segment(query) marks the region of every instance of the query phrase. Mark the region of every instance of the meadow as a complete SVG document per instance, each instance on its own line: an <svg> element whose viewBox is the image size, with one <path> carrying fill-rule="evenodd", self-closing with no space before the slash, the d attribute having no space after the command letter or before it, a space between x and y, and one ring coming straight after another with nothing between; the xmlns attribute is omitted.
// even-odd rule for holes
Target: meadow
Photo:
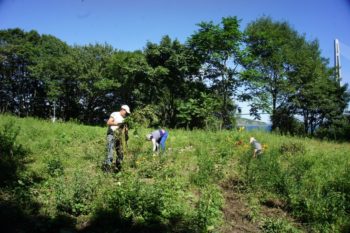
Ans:
<svg viewBox="0 0 350 233"><path fill-rule="evenodd" d="M139 128L130 129L128 145L125 155L122 171L117 173L103 171L102 166L106 151L106 127L85 126L75 122L53 122L31 118L19 118L8 115L0 115L0 219L1 227L8 232L271 232L350 232L350 144L321 141L307 138L299 138L258 131L239 131L169 130L166 153L162 154L152 154L150 142L146 141L144 136L153 129ZM263 145L264 153L256 159L252 158L252 149L249 143L249 136L255 136Z"/></svg>

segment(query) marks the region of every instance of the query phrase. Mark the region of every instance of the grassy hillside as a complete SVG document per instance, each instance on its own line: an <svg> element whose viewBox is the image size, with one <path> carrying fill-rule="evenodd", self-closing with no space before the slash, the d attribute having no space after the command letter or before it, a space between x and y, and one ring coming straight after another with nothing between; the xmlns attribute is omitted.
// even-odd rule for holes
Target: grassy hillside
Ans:
<svg viewBox="0 0 350 233"><path fill-rule="evenodd" d="M152 155L151 145L144 137L151 129L131 129L122 172L116 174L103 172L101 166L105 156L105 144L106 128L85 126L74 123L57 123L29 118L22 119L9 116L0 115L1 140L0 175L0 218L2 229L8 229L7 232L308 232L348 232L350 228L350 144L342 144L323 142L314 140L279 136L262 132L246 132L226 131L218 132L171 130L167 143L167 152L163 155ZM247 141L252 134L263 144L265 150L261 158L251 159L252 151Z"/></svg>

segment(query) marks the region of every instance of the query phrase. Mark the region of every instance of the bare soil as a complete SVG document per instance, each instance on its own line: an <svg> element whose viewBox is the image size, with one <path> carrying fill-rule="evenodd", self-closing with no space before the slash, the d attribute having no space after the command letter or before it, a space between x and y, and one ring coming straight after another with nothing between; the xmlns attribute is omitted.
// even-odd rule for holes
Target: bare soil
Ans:
<svg viewBox="0 0 350 233"><path fill-rule="evenodd" d="M224 182L221 186L223 190L223 194L225 199L225 204L223 208L224 218L224 225L221 227L220 232L225 233L252 233L263 232L261 222L256 221L252 221L251 216L251 211L247 203L246 199L242 190L244 186L240 181L233 179ZM296 221L291 217L285 209L285 203L279 200L266 200L265 202L261 203L259 215L262 217L278 218L282 218L286 219L298 228L302 230L301 224Z"/></svg>

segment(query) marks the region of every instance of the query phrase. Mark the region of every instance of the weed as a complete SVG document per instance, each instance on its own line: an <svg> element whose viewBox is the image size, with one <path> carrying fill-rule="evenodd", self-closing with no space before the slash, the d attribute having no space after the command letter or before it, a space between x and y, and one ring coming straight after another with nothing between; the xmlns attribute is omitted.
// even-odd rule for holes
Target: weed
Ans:
<svg viewBox="0 0 350 233"><path fill-rule="evenodd" d="M287 233L299 233L300 231L287 221L279 218L267 218L265 219L264 219L262 228L264 233L282 233L280 232Z"/></svg>
<svg viewBox="0 0 350 233"><path fill-rule="evenodd" d="M50 160L47 163L47 170L49 174L49 175L54 176L59 176L63 175L64 171L64 168L62 163L60 159L55 158Z"/></svg>

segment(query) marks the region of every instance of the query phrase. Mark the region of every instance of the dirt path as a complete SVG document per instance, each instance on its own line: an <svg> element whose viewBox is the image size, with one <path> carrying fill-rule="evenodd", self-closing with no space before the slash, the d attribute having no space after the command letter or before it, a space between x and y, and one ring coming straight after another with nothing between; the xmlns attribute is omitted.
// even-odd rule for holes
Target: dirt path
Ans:
<svg viewBox="0 0 350 233"><path fill-rule="evenodd" d="M226 233L251 233L262 232L258 224L251 221L249 215L250 210L243 200L242 194L239 193L238 186L240 185L237 181L233 180L229 180L221 185L224 192L223 192L225 200L225 205L223 209L225 225L221 228L221 232Z"/></svg>

